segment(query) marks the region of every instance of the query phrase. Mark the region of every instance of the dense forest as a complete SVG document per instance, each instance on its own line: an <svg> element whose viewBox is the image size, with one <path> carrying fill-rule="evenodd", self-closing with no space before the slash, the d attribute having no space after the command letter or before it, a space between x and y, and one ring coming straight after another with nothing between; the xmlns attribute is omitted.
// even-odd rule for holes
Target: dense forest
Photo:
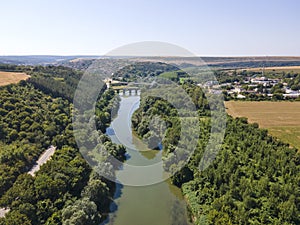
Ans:
<svg viewBox="0 0 300 225"><path fill-rule="evenodd" d="M39 224L98 224L105 218L109 211L109 207L115 188L114 183L98 175L86 162L79 151L73 135L73 128L71 118L72 105L69 101L73 95L81 73L67 68L49 66L45 67L3 66L6 71L26 71L32 75L30 81L22 81L16 85L10 85L0 88L0 112L1 116L0 137L0 174L1 178L0 189L0 207L5 207L11 209L4 218L0 218L0 225ZM111 90L104 91L103 88L96 105L96 120L98 128L104 131L111 121L110 108L116 103L115 92ZM50 145L55 145L57 149L51 160L47 161L34 176L27 174L38 158ZM104 136L101 143L106 145L110 153L121 160L124 160L125 148L111 143L110 139ZM86 141L95 141L93 137L87 137Z"/></svg>
<svg viewBox="0 0 300 225"><path fill-rule="evenodd" d="M209 138L210 124L209 108L204 95L199 87L185 84L183 86L194 102L199 112L201 130L197 148L187 165L172 177L172 182L181 188L188 202L191 215L195 224L299 224L300 206L300 189L299 185L300 179L299 175L300 169L300 155L298 151L268 135L267 130L259 129L257 124L248 124L246 117L234 119L228 116L225 137L219 153L211 165L203 171L199 170L199 165ZM133 116L132 123L138 135L145 139L155 135L147 127L152 118L159 115L165 120L168 125L163 142L163 149L168 170L172 169L168 157L178 157L173 153L180 134L180 123L176 122L176 114L169 103L158 98L142 97L140 107ZM191 132L197 132L197 127L191 127Z"/></svg>
<svg viewBox="0 0 300 225"><path fill-rule="evenodd" d="M19 175L29 169L44 150L52 144L59 147L63 145L71 145L72 139L70 120L69 116L70 112L69 103L61 98L54 99L29 85L22 81L19 85L12 85L1 88L0 92L1 136L2 145L1 154L1 171L2 181L0 185L1 194L5 192L12 184ZM64 136L63 144L61 139Z"/></svg>
<svg viewBox="0 0 300 225"><path fill-rule="evenodd" d="M36 66L38 67L34 67L30 73L31 77L30 76L29 82L33 84L37 88L43 91L44 93L52 95L54 97L62 97L67 100L72 101L73 99L75 90L82 75L82 72L76 71L70 68L59 66L60 67L53 66L49 66L45 67L41 66Z"/></svg>
<svg viewBox="0 0 300 225"><path fill-rule="evenodd" d="M158 62L136 62L132 61L130 64L121 69L116 71L113 75L112 78L116 79L120 79L123 81L129 82L132 81L136 81L140 78L154 77L166 72L178 70L178 67L169 64Z"/></svg>
<svg viewBox="0 0 300 225"><path fill-rule="evenodd" d="M196 218L196 223L200 224L204 221L208 224L299 224L300 194L299 186L300 156L299 151L289 148L289 146L268 135L266 130L258 129L258 124L248 124L246 118L233 119L229 116L227 124L226 134L222 148L216 159L210 167L203 171L199 172L197 166L204 149L200 147L190 162L188 167L193 171L194 179L189 182L181 184L184 193L189 202L192 213Z"/></svg>

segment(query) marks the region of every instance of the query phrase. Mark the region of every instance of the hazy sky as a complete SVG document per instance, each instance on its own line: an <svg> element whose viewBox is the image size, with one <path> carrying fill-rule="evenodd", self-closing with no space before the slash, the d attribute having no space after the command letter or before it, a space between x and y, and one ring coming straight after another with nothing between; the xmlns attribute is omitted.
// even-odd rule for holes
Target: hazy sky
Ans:
<svg viewBox="0 0 300 225"><path fill-rule="evenodd" d="M101 55L117 47L134 42L147 41L160 41L167 42L181 46L200 56L265 55L300 55L300 0L184 0L81 0L1 0L0 19L1 28L0 39L0 55L53 54L67 55L78 54L87 54Z"/></svg>

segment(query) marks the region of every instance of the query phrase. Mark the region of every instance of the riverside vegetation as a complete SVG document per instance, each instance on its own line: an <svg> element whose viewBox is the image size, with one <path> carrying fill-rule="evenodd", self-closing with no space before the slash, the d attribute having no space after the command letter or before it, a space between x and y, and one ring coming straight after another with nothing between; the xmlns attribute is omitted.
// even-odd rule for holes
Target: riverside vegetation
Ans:
<svg viewBox="0 0 300 225"><path fill-rule="evenodd" d="M31 73L32 77L27 81L22 81L18 84L1 87L0 92L0 112L1 116L0 137L1 144L0 153L0 172L1 176L0 191L1 195L0 206L11 209L4 218L0 218L0 225L39 224L99 224L109 211L109 207L115 188L115 184L96 174L79 153L73 134L71 116L72 105L69 101L73 95L81 73L68 68L58 67L33 67L35 68L3 65L4 69ZM96 118L99 129L104 129L110 123L110 108L115 95L114 91L107 91L103 90L97 104ZM34 177L26 173L32 166L39 156L50 144L58 147L51 160L44 164ZM118 158L122 159L124 155L124 148L111 143L110 139L106 138L103 143L107 145L110 153ZM87 141L96 141L91 137L87 137Z"/></svg>
<svg viewBox="0 0 300 225"><path fill-rule="evenodd" d="M181 188L189 205L190 212L195 224L300 224L300 190L299 186L300 158L299 151L269 135L266 129L259 129L258 124L248 124L247 119L227 117L227 126L224 140L221 149L213 163L205 171L199 171L199 164L209 137L210 126L209 107L200 88L195 85L186 83L182 86L190 96L199 111L201 132L197 148L187 165L172 177L172 182ZM147 126L153 117L160 115L168 125L163 142L163 150L166 157L173 155L174 147L178 138L180 127L179 123L174 122L172 106L161 99L152 97L142 98L140 107L135 113L132 119L133 125L138 135L145 138L153 135ZM193 127L190 132L198 132L199 128ZM172 169L172 164L167 166Z"/></svg>
<svg viewBox="0 0 300 225"><path fill-rule="evenodd" d="M28 81L22 81L16 85L5 86L0 89L0 111L1 117L0 136L1 144L0 153L1 191L0 206L11 208L4 218L0 219L0 225L39 224L99 224L108 212L108 207L115 189L115 184L94 173L78 151L72 132L71 114L73 95L82 72L63 67L47 66L30 67L22 66L1 65L0 69L6 71L26 72L32 76ZM298 151L268 135L267 130L259 128L257 124L248 124L247 119L227 117L227 125L224 142L218 155L211 165L203 171L199 171L199 164L210 134L210 107L202 90L187 79L175 79L190 96L198 111L200 127L192 127L190 133L201 131L196 150L185 167L172 177L172 182L181 188L188 204L191 216L195 224L300 224L300 191L299 184L300 156ZM171 157L180 134L180 126L177 113L171 105L161 99L153 97L143 98L142 95L140 107L132 116L132 124L138 135L145 139L154 136L147 127L153 116L159 115L166 121L167 127L162 149L165 159ZM113 101L115 94L112 90L102 91L97 104L96 115L98 128L104 130L110 122L110 109L117 103ZM58 148L52 159L42 166L34 178L26 173L40 155L51 143ZM123 147L111 143L110 139L101 136L113 156L123 159L125 151ZM163 72L151 71L155 76ZM165 165L168 170L172 170L172 165ZM93 142L95 137L89 136L90 141Z"/></svg>

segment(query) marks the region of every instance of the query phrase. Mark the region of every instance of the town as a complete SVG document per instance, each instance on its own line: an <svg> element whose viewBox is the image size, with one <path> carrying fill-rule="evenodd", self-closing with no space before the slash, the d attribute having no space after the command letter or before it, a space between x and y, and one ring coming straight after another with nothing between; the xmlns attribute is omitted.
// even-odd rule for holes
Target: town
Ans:
<svg viewBox="0 0 300 225"><path fill-rule="evenodd" d="M259 73L252 73L246 75L237 73L227 73L228 77L232 76L234 78L231 81L219 79L219 82L215 82L211 81L207 82L204 86L208 88L210 91L214 92L218 90L222 90L227 100L238 99L261 100L291 100L300 98L300 89L298 79L299 81L300 75L298 74L287 74L272 76L271 78L270 74L265 75L263 71Z"/></svg>

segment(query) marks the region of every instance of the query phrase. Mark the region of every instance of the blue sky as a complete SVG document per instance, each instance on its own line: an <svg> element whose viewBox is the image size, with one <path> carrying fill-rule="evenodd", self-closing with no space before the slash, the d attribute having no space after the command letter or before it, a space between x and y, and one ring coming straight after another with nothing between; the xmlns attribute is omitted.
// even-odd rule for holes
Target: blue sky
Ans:
<svg viewBox="0 0 300 225"><path fill-rule="evenodd" d="M200 0L108 0L87 0L83 1L69 0L7 0L1 2L0 21L1 28L0 39L0 55L54 54L65 55L82 54L87 55L91 54L100 55L125 44L143 41L163 41L181 46L200 56L212 56L287 55L300 56L300 1L296 0L213 0L204 1Z"/></svg>

